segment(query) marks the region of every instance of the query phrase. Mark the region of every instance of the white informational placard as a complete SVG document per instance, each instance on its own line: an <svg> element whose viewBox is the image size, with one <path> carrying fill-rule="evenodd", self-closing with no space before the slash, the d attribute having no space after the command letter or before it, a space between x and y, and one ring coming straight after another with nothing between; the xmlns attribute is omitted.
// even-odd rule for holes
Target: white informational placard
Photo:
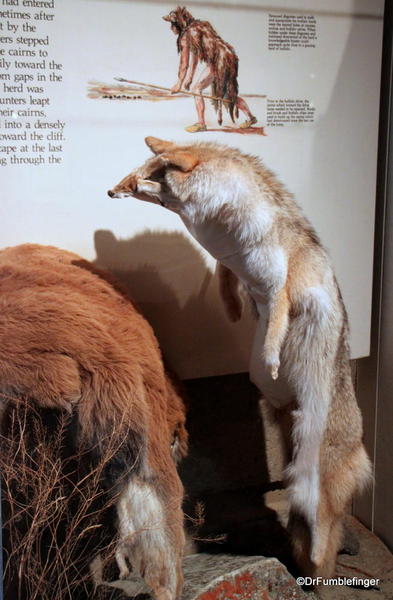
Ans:
<svg viewBox="0 0 393 600"><path fill-rule="evenodd" d="M378 121L383 14L383 0L263 0L211 3L193 1L185 6L194 18L210 24L239 57L238 92L257 121L242 129L247 113L241 111L234 123L224 107L222 125L211 101L206 99L206 131L188 132L185 128L198 122L194 97L152 87L172 88L176 84L179 65L177 38L165 16L177 8L172 3L123 0L0 0L0 169L1 181L0 226L2 246L31 242L55 245L75 252L118 274L153 325L171 365L185 378L246 371L255 324L249 310L238 325L228 323L218 295L214 261L189 235L175 213L131 199L111 200L106 192L150 155L143 138L149 135L180 142L211 141L225 143L261 157L293 193L330 252L350 318L352 357L369 354ZM206 66L201 56L192 84ZM215 95L210 83L202 94ZM201 36L209 34L206 23Z"/></svg>

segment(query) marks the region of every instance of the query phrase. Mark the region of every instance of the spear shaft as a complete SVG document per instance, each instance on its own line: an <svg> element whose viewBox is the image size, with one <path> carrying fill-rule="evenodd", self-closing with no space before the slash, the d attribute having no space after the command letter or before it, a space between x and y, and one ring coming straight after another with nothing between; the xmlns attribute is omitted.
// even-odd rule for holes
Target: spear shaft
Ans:
<svg viewBox="0 0 393 600"><path fill-rule="evenodd" d="M152 84L135 81L119 77L115 77L114 79L120 82L123 82L141 86L144 87L149 87L153 89L170 92L172 90L169 88ZM210 100L221 101L225 103L230 103L230 100L205 94L200 94L186 90L179 90L179 94L184 94L195 97L199 97ZM241 97L255 98L254 97L262 98L266 98L266 95L250 94L245 94Z"/></svg>

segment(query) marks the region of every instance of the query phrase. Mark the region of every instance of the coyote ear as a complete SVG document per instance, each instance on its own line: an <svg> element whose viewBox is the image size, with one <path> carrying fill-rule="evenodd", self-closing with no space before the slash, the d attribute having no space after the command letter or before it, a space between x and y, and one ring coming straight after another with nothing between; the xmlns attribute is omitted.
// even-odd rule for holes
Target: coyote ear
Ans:
<svg viewBox="0 0 393 600"><path fill-rule="evenodd" d="M177 151L173 152L166 152L162 157L165 161L168 166L173 166L178 167L181 171L186 172L192 171L199 163L198 158L192 153L188 151Z"/></svg>
<svg viewBox="0 0 393 600"><path fill-rule="evenodd" d="M173 150L176 146L174 143L157 138L152 136L147 136L145 140L146 145L150 148L153 153L157 155L167 151Z"/></svg>

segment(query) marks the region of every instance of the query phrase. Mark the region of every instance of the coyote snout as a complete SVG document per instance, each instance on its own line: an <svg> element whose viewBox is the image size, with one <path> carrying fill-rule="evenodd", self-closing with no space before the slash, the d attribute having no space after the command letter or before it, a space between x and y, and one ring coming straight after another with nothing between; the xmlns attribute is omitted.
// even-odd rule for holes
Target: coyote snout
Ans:
<svg viewBox="0 0 393 600"><path fill-rule="evenodd" d="M112 189L108 191L108 195L112 198L117 198L130 196L134 194L137 190L138 184L138 177L132 173L126 177L117 185Z"/></svg>
<svg viewBox="0 0 393 600"><path fill-rule="evenodd" d="M161 184L157 181L151 181L143 178L133 173L126 177L117 185L112 190L108 190L108 195L112 198L125 198L131 196L141 200L161 204L159 197L161 190Z"/></svg>

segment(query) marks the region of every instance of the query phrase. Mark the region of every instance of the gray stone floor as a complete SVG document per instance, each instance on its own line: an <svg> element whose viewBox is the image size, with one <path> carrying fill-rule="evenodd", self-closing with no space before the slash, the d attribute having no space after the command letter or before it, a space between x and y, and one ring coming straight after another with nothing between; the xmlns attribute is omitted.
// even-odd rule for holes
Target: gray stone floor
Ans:
<svg viewBox="0 0 393 600"><path fill-rule="evenodd" d="M304 592L283 564L276 559L257 556L245 556L201 553L187 556L184 561L185 584L182 600L369 600L393 600L393 556L382 542L355 519L348 515L347 526L351 534L359 543L359 552L355 555L340 554L337 564L337 578L358 579L356 587L341 584L333 585L320 585L313 591ZM139 579L135 578L131 581L115 581L108 585L113 589L122 590L124 597L133 597L137 594L146 593L146 589ZM368 581L373 579L379 581L369 589L359 586L359 579ZM281 515L285 514L285 503L281 498ZM270 499L270 504L275 503Z"/></svg>

